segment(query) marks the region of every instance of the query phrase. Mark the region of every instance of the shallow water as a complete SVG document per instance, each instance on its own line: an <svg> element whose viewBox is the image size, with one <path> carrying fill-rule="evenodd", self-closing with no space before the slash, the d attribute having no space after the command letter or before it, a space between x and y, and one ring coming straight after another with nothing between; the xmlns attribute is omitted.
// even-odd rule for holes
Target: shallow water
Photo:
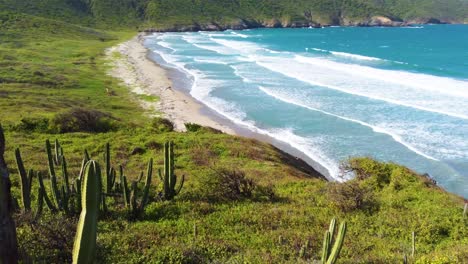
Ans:
<svg viewBox="0 0 468 264"><path fill-rule="evenodd" d="M187 76L189 83L187 88L191 95L222 116L243 127L287 143L305 154L320 164L318 170L331 177L339 179L339 163L351 156L370 156L380 160L401 163L421 173L429 173L440 185L468 198L468 26L456 25L426 25L416 27L396 28L349 28L335 27L319 29L262 29L239 31L185 33L159 33L148 37L145 43L148 48L158 54L168 66L175 68Z"/></svg>

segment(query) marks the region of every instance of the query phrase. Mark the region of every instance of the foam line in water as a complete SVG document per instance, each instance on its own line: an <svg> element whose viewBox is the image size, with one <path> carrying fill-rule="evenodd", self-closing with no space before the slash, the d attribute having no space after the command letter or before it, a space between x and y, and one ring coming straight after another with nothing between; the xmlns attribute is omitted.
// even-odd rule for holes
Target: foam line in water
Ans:
<svg viewBox="0 0 468 264"><path fill-rule="evenodd" d="M453 96L468 98L467 88L468 90L468 82L466 82L444 77L439 77L430 75L398 71L377 69L365 66L344 64L319 58L307 57L299 55L296 55L295 59L299 62L327 68L360 76L370 79L374 79L406 86L417 89L430 91ZM445 89L445 87L450 87L450 89Z"/></svg>
<svg viewBox="0 0 468 264"><path fill-rule="evenodd" d="M158 41L157 44L158 45L167 49L172 50L170 51L174 52L177 50L173 48L170 45L170 43L163 41Z"/></svg>
<svg viewBox="0 0 468 264"><path fill-rule="evenodd" d="M266 94L279 100L287 103L295 105L317 112L343 120L351 122L356 123L369 128L378 133L385 134L393 138L397 142L419 155L432 160L438 161L439 160L426 154L407 143L398 135L385 130L381 128L367 123L360 120L349 118L331 113L317 108L311 107L305 104L299 102L290 98L286 98L286 96L274 92L264 87L260 87L258 88Z"/></svg>
<svg viewBox="0 0 468 264"><path fill-rule="evenodd" d="M232 34L239 37L243 38L247 38L250 37L244 34L238 33L234 31L231 31L231 35Z"/></svg>
<svg viewBox="0 0 468 264"><path fill-rule="evenodd" d="M281 52L281 56L264 56L258 52L266 49L254 43L243 41L236 41L217 39L211 40L238 54L255 61L257 65L301 81L351 94L422 110L446 115L464 119L468 119L468 111L464 97L468 99L468 82L449 78L394 70L385 70L354 64L346 64L320 58L294 55L294 60L286 59L292 55L288 52Z"/></svg>
<svg viewBox="0 0 468 264"><path fill-rule="evenodd" d="M194 98L202 102L217 113L231 121L256 133L268 136L286 144L300 151L322 166L327 171L321 171L321 173L327 175L336 180L343 180L338 177L340 173L338 165L323 153L313 144L312 140L295 135L291 129L280 129L272 130L262 129L256 126L254 121L246 120L245 113L239 110L239 107L234 104L210 95L211 91L221 84L215 81L204 78L202 73L187 68L184 63L178 62L175 55L170 55L160 51L157 51L162 58L168 63L174 65L175 67L191 76L193 81L190 93Z"/></svg>
<svg viewBox="0 0 468 264"><path fill-rule="evenodd" d="M466 109L466 103L463 98L468 96L467 90L468 86L463 88L463 85L468 85L468 83L447 78L393 71L376 69L368 67L338 63L331 61L320 59L300 56L296 56L296 61L314 66L316 67L308 67L303 64L295 65L293 61L288 61L283 58L268 58L251 55L251 59L255 60L257 64L270 70L281 74L310 84L328 88L351 94L391 103L430 112L438 113L463 119L468 119L468 109ZM383 83L375 78L398 82L402 82L407 81L409 85L402 85L398 86L391 83ZM424 92L417 79L424 79L427 76L429 80L423 82L431 87L427 87ZM451 90L442 90L446 87L454 88ZM387 89L378 89L383 86ZM419 86L416 88L412 87L411 85ZM359 70L365 71L358 74ZM435 82L430 84L430 79ZM286 63L289 67L283 67Z"/></svg>
<svg viewBox="0 0 468 264"><path fill-rule="evenodd" d="M336 56L348 58L357 60L372 61L384 61L386 60L382 59L374 57L370 57L356 54L348 53L344 52L330 51L330 53Z"/></svg>

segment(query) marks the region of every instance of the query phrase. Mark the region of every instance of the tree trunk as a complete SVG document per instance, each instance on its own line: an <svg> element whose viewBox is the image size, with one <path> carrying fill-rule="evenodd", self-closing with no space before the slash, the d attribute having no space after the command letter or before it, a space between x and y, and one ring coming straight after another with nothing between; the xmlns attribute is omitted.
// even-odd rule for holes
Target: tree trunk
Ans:
<svg viewBox="0 0 468 264"><path fill-rule="evenodd" d="M10 191L11 185L8 170L4 159L5 145L5 140L2 128L0 124L0 264L18 263L18 251L15 224L12 217L13 210L11 193Z"/></svg>

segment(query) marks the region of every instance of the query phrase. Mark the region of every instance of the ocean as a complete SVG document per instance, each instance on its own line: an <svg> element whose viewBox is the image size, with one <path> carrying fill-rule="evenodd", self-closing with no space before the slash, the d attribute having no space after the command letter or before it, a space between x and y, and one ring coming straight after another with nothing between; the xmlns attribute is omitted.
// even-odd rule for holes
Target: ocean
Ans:
<svg viewBox="0 0 468 264"><path fill-rule="evenodd" d="M314 167L328 177L341 181L349 176L342 173L339 165L349 157L364 156L404 165L420 173L427 173L446 189L468 198L468 25L422 25L397 28L379 28L340 27L291 29L257 29L238 31L182 33L156 33L145 38L145 46L154 53L152 59L179 73L183 80L180 88L204 104L214 114L244 129L269 137L302 153L316 162Z"/></svg>

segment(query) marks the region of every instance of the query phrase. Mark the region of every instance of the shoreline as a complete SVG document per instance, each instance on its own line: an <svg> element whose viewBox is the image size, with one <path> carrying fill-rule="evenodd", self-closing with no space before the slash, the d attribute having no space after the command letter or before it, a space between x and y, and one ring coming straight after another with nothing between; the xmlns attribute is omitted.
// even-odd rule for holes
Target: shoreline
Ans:
<svg viewBox="0 0 468 264"><path fill-rule="evenodd" d="M287 143L238 125L197 100L190 95L188 90L182 88L182 84L177 82L176 75L181 73L173 69L165 67L149 57L154 53L145 47L143 42L148 33L140 33L130 40L112 47L106 50L106 56L110 59L112 67L108 74L120 80L136 95L156 96L160 99L155 102L148 102L141 99L137 99L141 105L151 116L168 118L173 124L176 131L186 132L185 123L194 123L219 130L227 134L255 139L272 145L290 157L289 163L309 171L311 175L322 178L328 181L337 179L332 178L325 167L299 150ZM112 56L117 52L121 56Z"/></svg>
<svg viewBox="0 0 468 264"><path fill-rule="evenodd" d="M142 44L143 38L143 34L139 34L130 40L112 47L106 50L106 54L111 61L113 67L109 72L110 75L119 79L137 95L157 97L160 99L153 102L141 99L139 101L143 108L148 111L151 116L157 116L169 119L174 125L175 131L186 132L185 123L195 123L214 128L228 134L237 135L231 128L216 121L200 113L203 107L200 103L190 96L174 88L173 82L169 76L167 70L152 60L148 58L149 50ZM117 52L121 56L112 56Z"/></svg>

